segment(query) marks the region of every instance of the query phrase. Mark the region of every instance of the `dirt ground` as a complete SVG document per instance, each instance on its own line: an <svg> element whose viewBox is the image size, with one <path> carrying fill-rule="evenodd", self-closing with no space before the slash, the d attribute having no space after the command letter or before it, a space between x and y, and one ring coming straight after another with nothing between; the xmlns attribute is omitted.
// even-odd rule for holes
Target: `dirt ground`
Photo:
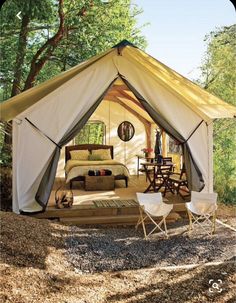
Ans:
<svg viewBox="0 0 236 303"><path fill-rule="evenodd" d="M199 303L206 302L223 302L234 303L236 291L235 286L236 279L234 258L213 264L205 264L194 267L188 267L144 268L123 271L95 273L82 273L75 270L68 261L66 252L65 240L70 232L69 227L45 220L41 220L25 216L16 215L9 212L1 212L1 251L0 302L13 303L29 303L33 302L42 303L103 303L107 302L116 303L143 303L168 302L172 303L193 302ZM221 219L229 224L233 222L234 209L223 206L222 210Z"/></svg>

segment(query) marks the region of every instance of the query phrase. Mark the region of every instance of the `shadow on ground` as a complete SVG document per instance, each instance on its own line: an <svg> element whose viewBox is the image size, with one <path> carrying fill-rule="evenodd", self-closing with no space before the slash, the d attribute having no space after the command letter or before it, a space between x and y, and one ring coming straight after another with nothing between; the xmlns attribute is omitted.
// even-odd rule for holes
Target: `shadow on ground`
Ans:
<svg viewBox="0 0 236 303"><path fill-rule="evenodd" d="M85 228L71 227L71 234L66 240L66 249L67 258L72 266L78 271L85 272L92 272L115 271L155 267L203 263L215 261L223 261L229 259L234 253L232 246L236 241L232 231L219 227L216 234L212 236L208 236L204 230L198 228L189 236L187 230L188 226L186 221L169 224L169 230L170 238L166 239L158 233L150 237L147 241L143 239L143 234L140 228L137 232L133 227L119 228Z"/></svg>
<svg viewBox="0 0 236 303"><path fill-rule="evenodd" d="M64 239L68 234L66 230L59 229L59 225L52 224L47 220L40 220L26 216L17 215L10 212L1 212L1 259L3 263L20 267L30 267L44 269L46 268L45 261L48 255L48 251L50 247L54 247L57 249L61 249L65 248Z"/></svg>
<svg viewBox="0 0 236 303"><path fill-rule="evenodd" d="M140 282L135 289L129 292L121 290L120 293L110 295L106 298L107 302L113 302L120 303L127 302L131 303L166 302L171 303L198 302L223 302L232 303L235 298L234 295L234 282L233 278L235 273L234 266L235 266L232 262L213 266L201 267L192 269L171 271L169 273L157 270L153 273L153 277L148 284ZM217 287L213 288L213 283L217 283Z"/></svg>

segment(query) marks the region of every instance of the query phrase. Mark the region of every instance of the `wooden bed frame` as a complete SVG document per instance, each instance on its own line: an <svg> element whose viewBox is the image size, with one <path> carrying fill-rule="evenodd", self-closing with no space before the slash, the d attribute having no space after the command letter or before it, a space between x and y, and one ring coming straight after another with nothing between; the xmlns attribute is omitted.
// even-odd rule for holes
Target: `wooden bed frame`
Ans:
<svg viewBox="0 0 236 303"><path fill-rule="evenodd" d="M111 156L112 160L114 157L113 146L109 145L91 144L80 144L82 145L65 146L65 163L72 158L70 156L70 151L75 150L89 150L89 151L101 149L110 149ZM124 180L125 182L126 187L128 187L128 177L124 175L117 175L116 177L115 175L115 180ZM78 176L70 180L70 188L72 188L72 182L77 181L85 181L85 176Z"/></svg>

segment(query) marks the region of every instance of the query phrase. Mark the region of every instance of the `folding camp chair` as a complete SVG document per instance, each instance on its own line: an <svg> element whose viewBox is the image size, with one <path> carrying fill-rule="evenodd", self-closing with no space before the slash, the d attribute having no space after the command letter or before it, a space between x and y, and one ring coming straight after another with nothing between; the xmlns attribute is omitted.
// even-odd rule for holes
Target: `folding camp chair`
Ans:
<svg viewBox="0 0 236 303"><path fill-rule="evenodd" d="M215 225L217 204L217 193L205 193L192 191L191 194L191 201L187 203L185 203L188 213L189 217L189 231L191 231L192 230L194 225L197 224L206 231L206 227L210 225L211 227L211 233L208 232L208 234L212 234L215 230ZM212 222L210 219L212 216Z"/></svg>
<svg viewBox="0 0 236 303"><path fill-rule="evenodd" d="M162 194L160 193L136 193L138 202L139 204L139 209L140 215L137 223L135 228L137 229L140 224L142 224L144 235L146 240L156 229L159 229L168 238L166 223L166 218L172 209L173 208L173 204L167 204L162 201ZM154 224L154 228L147 234L145 226L145 222L143 222L147 219L148 219ZM162 217L161 221L157 224L156 220L158 217ZM162 224L164 224L164 231L161 227Z"/></svg>

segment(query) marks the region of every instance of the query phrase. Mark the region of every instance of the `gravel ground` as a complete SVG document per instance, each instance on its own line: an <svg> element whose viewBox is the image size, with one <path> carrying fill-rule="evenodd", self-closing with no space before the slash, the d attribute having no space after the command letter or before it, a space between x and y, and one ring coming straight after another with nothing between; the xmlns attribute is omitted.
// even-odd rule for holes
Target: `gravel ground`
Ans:
<svg viewBox="0 0 236 303"><path fill-rule="evenodd" d="M186 226L179 223L174 226L168 225L171 236L169 240L162 239L158 236L147 242L143 240L141 230L137 233L131 228L109 228L97 229L71 227L41 219L37 219L4 212L0 212L1 221L0 254L1 259L0 268L0 302L7 303L161 303L235 303L235 287L236 283L235 266L234 262L225 262L221 264L203 265L192 268L180 268L176 267L166 270L157 266L164 264L178 264L175 260L182 260L182 264L193 263L194 259L204 260L207 249L215 244L214 260L218 261L229 258L234 238L231 231L221 227L217 229L217 234L210 239L206 236L193 236L189 240L184 231ZM83 272L79 269L89 270L88 261L92 264L96 261L102 267L101 257L94 257L97 246L104 255L104 264L110 270L111 264L124 264L127 268L130 263L134 267L138 265L142 268L140 259L142 255L146 259L147 249L157 249L153 255L149 254L145 266L151 267L132 270L106 271L95 273ZM188 241L197 243L197 251L192 252L182 249L187 246ZM166 263L162 262L158 256L161 251L161 247L165 247L166 253L162 255ZM219 278L223 282L215 290L209 282L218 282ZM78 242L72 249L68 245L74 240ZM115 243L120 251L115 254L114 249ZM89 248L88 256L84 249L86 244ZM81 254L79 259L75 258L76 251ZM82 242L84 246L83 250L84 254L80 253ZM135 263L134 258L138 258L139 263ZM186 246L176 244L185 242ZM73 268L73 259L77 264ZM133 257L136 248L137 254ZM207 245L204 241L212 243ZM117 263L115 258L120 258ZM105 256L106 246L108 249ZM82 267L83 261L86 266ZM181 237L183 241L178 242ZM125 260L128 256L129 262ZM101 240L97 239L101 236Z"/></svg>
<svg viewBox="0 0 236 303"><path fill-rule="evenodd" d="M222 226L218 225L216 234L212 236L208 236L202 228L198 226L189 236L188 231L188 221L181 221L172 224L168 224L169 235L169 239L165 239L160 233L154 234L147 241L143 239L143 235L141 227L137 232L133 227L118 228L91 228L93 227L81 228L74 226L70 226L70 232L66 240L66 253L68 261L73 267L76 272L93 273L98 272L127 270L154 267L160 267L189 264L200 264L208 262L223 261L230 259L234 254L234 249L236 242L235 232Z"/></svg>
<svg viewBox="0 0 236 303"><path fill-rule="evenodd" d="M0 268L0 302L7 303L138 303L203 303L235 303L235 287L236 283L235 266L234 262L225 262L221 264L203 265L192 268L180 268L176 267L166 270L157 266L165 264L184 264L207 260L206 256L213 255L213 259L218 261L227 259L233 251L232 247L235 237L231 231L225 228L218 227L217 234L210 239L206 236L197 233L189 239L185 232L187 225L179 222L173 225L168 224L171 239L165 240L158 236L154 236L151 241L143 241L141 229L136 233L133 228L91 228L71 227L41 219L36 219L11 213L0 212L1 221L0 254L1 259ZM217 290L208 281L218 282L219 278L222 282ZM116 270L120 268L139 268L141 269L112 271L112 267ZM188 248L188 244L195 248L195 252ZM85 271L103 271L94 273ZM211 248L215 245L215 253ZM207 253L208 248L212 253ZM161 251L165 247L165 253ZM233 218L229 220L233 223ZM152 254L147 250L152 250ZM105 271L104 267L109 269Z"/></svg>

